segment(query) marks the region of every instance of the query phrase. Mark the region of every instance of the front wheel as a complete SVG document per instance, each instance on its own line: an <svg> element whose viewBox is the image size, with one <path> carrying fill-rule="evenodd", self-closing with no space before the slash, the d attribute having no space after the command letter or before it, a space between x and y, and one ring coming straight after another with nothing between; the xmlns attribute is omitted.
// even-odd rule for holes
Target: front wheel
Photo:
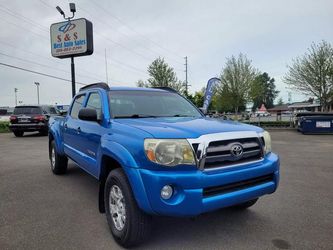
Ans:
<svg viewBox="0 0 333 250"><path fill-rule="evenodd" d="M54 139L52 140L49 147L49 155L51 167L52 172L57 175L65 174L67 170L68 158L65 156L59 155L57 152Z"/></svg>
<svg viewBox="0 0 333 250"><path fill-rule="evenodd" d="M145 240L149 236L151 229L151 217L143 212L138 206L133 195L130 185L122 169L119 168L111 171L106 181L105 186L104 198L107 220L112 234L117 243L124 247L129 247L137 245Z"/></svg>
<svg viewBox="0 0 333 250"><path fill-rule="evenodd" d="M234 206L233 207L233 208L240 209L246 209L254 205L258 200L258 198L252 200L250 200L246 202L238 204Z"/></svg>

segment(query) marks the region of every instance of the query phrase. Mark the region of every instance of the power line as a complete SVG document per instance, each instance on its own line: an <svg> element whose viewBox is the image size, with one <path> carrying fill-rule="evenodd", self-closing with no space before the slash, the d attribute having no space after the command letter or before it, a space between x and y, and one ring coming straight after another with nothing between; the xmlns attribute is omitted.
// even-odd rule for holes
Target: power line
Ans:
<svg viewBox="0 0 333 250"><path fill-rule="evenodd" d="M113 40L107 37L103 34L99 33L94 30L94 34L96 34L98 36L102 37L109 42L123 48L124 49L130 51L138 56L139 56L147 60L151 61L151 58L149 58L142 54L132 49L125 46L120 43ZM42 2L53 9L53 7L52 7L44 2L45 1L39 0ZM95 17L94 19L98 20L99 19ZM105 22L99 21L103 23Z"/></svg>
<svg viewBox="0 0 333 250"><path fill-rule="evenodd" d="M24 22L28 22L31 24L41 27L40 29L44 32L48 33L48 29L44 26L39 24L28 18L24 16L19 13L16 13L6 8L1 5L0 6L1 7L5 9L5 11L0 9L0 11L2 11L14 17L26 21ZM103 37L106 40L111 43L130 51L138 56L139 56L148 60L151 61L151 59L144 55L113 40L105 36L103 35L105 34L100 34L95 31L96 34ZM148 73L138 68L128 64L122 62L113 58L112 58L110 63L121 65L128 68L144 74ZM32 31L29 32L31 32L40 38L41 36L49 41L49 37L45 35L45 36L39 33L38 34ZM9 22L8 20L4 20L7 22L17 27L26 31L26 29L20 26L15 23ZM47 3L41 0L39 0L40 2L49 7L53 9L53 7ZM51 68L54 70L62 71L68 73L68 71L60 70L61 69ZM47 67L49 67L45 65L39 64L40 66ZM19 58L15 58L19 60L23 60L25 59ZM38 65L37 63L29 61L31 62L28 63L33 63ZM84 76L86 77L93 78L90 76ZM10 46L14 48L16 47L12 46ZM95 60L97 59L93 58L91 58ZM10 55L6 55L4 56L8 56ZM91 74L91 72L88 73Z"/></svg>
<svg viewBox="0 0 333 250"><path fill-rule="evenodd" d="M0 11L1 11L18 19L20 19L24 21L34 25L38 27L40 29L44 31L49 31L48 28L35 22L32 20L22 15L11 10L7 8L2 5L0 5Z"/></svg>
<svg viewBox="0 0 333 250"><path fill-rule="evenodd" d="M140 43L141 46L145 48L150 52L159 56L163 56L161 53L148 46L145 44ZM97 17L93 18L100 22L101 23L107 26L111 29L114 29L110 24L106 22L99 18L95 18ZM110 15L109 12L108 12L99 5L94 3L94 6L96 6L103 11L109 16ZM117 32L118 32L127 37L128 37L133 40L134 39L125 33L117 30ZM88 11L81 7L79 8L81 9L89 15L92 16ZM142 37L142 35L137 33L136 31L131 29L133 31L138 35L141 37ZM182 63L174 59L171 59L174 61L180 64L182 64ZM112 18L116 19L119 22L121 22L114 17ZM124 27L126 25L122 23L121 23Z"/></svg>
<svg viewBox="0 0 333 250"><path fill-rule="evenodd" d="M1 55L18 60L29 63L34 64L39 66L44 67L57 71L68 73L71 73L68 71L56 68L53 68L47 65L35 62L25 59L19 57L13 56L0 52L0 56ZM92 77L87 75L77 74L78 75L82 77L84 77L99 81L100 81L100 79Z"/></svg>
<svg viewBox="0 0 333 250"><path fill-rule="evenodd" d="M102 36L107 40L112 43L125 49L130 51L135 54L144 58L150 61L151 59L123 45L112 40L102 35L100 36ZM111 62L112 64L114 60L116 63L115 63L117 66L117 63L123 65L124 67L128 67L135 70L143 73L146 74L144 71L131 65L127 64L113 58ZM18 13L13 12L11 13L15 13L15 15L11 15L17 18L20 16L25 19L29 21L31 22L29 23L37 24L32 20ZM32 33L40 38L42 35L42 38L49 41L49 36L41 34L38 33L38 34L30 30ZM20 26L15 23L9 22L9 21L5 19L4 21L21 29L24 29L26 32L26 28ZM53 7L44 2L45 1L40 0L40 2L53 9ZM41 30L44 32L49 33L49 31L45 29ZM98 35L100 34L95 31L94 33ZM95 52L94 54L99 54ZM39 26L44 27L46 26L41 26L41 25ZM1 12L1 8L0 10Z"/></svg>
<svg viewBox="0 0 333 250"><path fill-rule="evenodd" d="M20 49L10 44L0 41L0 43L5 45L6 46L13 48L15 50L21 51L21 52L33 55L34 56L42 58L45 60L52 61L54 63L64 66L64 64L57 60L55 61L53 60L49 57L43 56L39 54L34 53L30 51L25 51L27 50ZM102 77L90 71L84 69L80 69L80 70L88 73L97 77L97 78L91 78L93 79L99 79ZM81 74L83 75L78 74L79 76L90 77L90 78L92 77L85 75ZM93 59L99 62L96 58L91 58ZM63 71L67 73L68 73L68 71L64 70ZM24 60L20 58L19 60ZM56 70L58 70L59 69L54 69ZM34 62L33 62L33 63L37 64ZM51 68L53 69L55 68Z"/></svg>
<svg viewBox="0 0 333 250"><path fill-rule="evenodd" d="M18 69L18 70L25 71L31 73L40 75L52 78L64 81L71 82L71 80L56 76L44 73L39 72L37 71L24 68L13 65L0 62L0 65L11 68ZM75 81L77 82L74 83L85 86L89 84L85 84L80 82ZM123 83L119 82L113 82L116 84L120 83L121 84Z"/></svg>
<svg viewBox="0 0 333 250"><path fill-rule="evenodd" d="M15 23L9 21L3 18L1 20L19 28L25 31L25 32L27 31L32 33L40 38L42 38L49 41L49 37L43 36L42 34L36 33L35 32L31 30L27 30L26 27L22 27Z"/></svg>
<svg viewBox="0 0 333 250"><path fill-rule="evenodd" d="M64 81L71 82L71 80L70 80L56 76L44 73L39 72L37 71L31 70L24 68L8 64L0 62L0 65L16 69L32 73L48 77ZM84 86L88 84L85 84L80 82L76 82L76 84L83 85L84 85Z"/></svg>
<svg viewBox="0 0 333 250"><path fill-rule="evenodd" d="M149 61L151 61L151 58L148 57L143 54L136 51L118 42L111 39L103 34L98 32L95 30L94 29L94 34L105 39L106 41L122 48L136 55ZM85 9L81 7L79 9L86 13L93 19L102 24L107 26L112 29L115 29L112 27L107 23L103 20L97 17L93 17L93 15ZM42 3L52 9L55 9L51 5L42 0L38 0ZM149 52L152 49L145 46L144 46ZM176 70L181 71L183 71L182 70L175 68ZM181 62L176 61L177 63L182 64ZM137 34L141 36L143 35L139 34ZM121 63L124 65L127 65L123 63ZM111 59L115 61L117 60ZM124 33L121 34L125 35ZM104 8L103 11L105 11ZM119 60L118 63L120 62Z"/></svg>
<svg viewBox="0 0 333 250"><path fill-rule="evenodd" d="M11 58L16 59L21 61L26 62L40 66L52 69L59 71L65 72L66 73L70 73L69 71L53 68L50 67L44 64L37 63L32 61L17 57L8 55L4 53L0 52L0 56L1 55ZM80 74L76 74L79 76L93 79L94 80L101 81L100 79L85 75ZM113 79L111 79L112 81L124 84L129 84L127 83Z"/></svg>
<svg viewBox="0 0 333 250"><path fill-rule="evenodd" d="M144 35L143 35L134 29L134 28L127 24L122 20L118 17L114 15L109 11L104 8L96 2L94 2L94 5L99 7L99 8L105 12L110 16L117 20L117 21L125 26L129 29L131 30L140 36L144 39L149 41L154 44L158 47L170 53L171 53L178 58L182 57L173 52L168 49L167 49L163 47L159 44L152 40L148 37ZM181 65L181 62L177 62L180 63Z"/></svg>

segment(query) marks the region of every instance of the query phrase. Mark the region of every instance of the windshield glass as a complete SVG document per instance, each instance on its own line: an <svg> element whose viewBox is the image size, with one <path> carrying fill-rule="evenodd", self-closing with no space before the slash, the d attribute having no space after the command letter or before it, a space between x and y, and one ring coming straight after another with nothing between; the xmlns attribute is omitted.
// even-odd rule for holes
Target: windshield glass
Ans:
<svg viewBox="0 0 333 250"><path fill-rule="evenodd" d="M126 118L131 117L135 118L154 117L200 117L202 116L198 110L189 102L178 94L169 92L141 91L110 91L110 100L111 112L114 118Z"/></svg>
<svg viewBox="0 0 333 250"><path fill-rule="evenodd" d="M15 115L26 114L41 114L42 112L41 108L39 107L31 107L28 106L24 107L15 107L14 112Z"/></svg>

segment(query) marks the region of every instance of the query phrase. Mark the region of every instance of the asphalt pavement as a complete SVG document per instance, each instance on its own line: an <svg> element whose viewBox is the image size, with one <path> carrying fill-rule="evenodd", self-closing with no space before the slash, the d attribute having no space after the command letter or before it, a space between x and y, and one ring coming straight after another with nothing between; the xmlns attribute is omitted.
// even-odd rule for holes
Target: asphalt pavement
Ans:
<svg viewBox="0 0 333 250"><path fill-rule="evenodd" d="M281 156L281 183L276 193L262 197L256 205L246 211L238 211L231 209L224 209L190 219L159 217L154 218L154 229L149 241L137 249L302 249L333 249L333 135L304 135L289 130L271 131L273 142L273 150ZM121 249L112 238L104 214L99 214L97 205L98 193L98 182L87 174L71 163L67 174L63 176L56 176L51 173L48 158L48 146L47 137L31 134L18 139L12 134L0 134L0 249Z"/></svg>

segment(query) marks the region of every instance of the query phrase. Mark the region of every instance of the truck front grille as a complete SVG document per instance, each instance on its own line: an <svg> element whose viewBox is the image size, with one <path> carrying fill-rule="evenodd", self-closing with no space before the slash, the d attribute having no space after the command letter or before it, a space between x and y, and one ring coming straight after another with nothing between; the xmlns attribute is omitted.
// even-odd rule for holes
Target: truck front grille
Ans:
<svg viewBox="0 0 333 250"><path fill-rule="evenodd" d="M209 187L203 189L203 195L205 198L217 195L219 195L240 190L263 184L274 180L274 176L273 174L269 174L269 175L262 176L250 179L237 182L229 184L219 186Z"/></svg>
<svg viewBox="0 0 333 250"><path fill-rule="evenodd" d="M260 137L254 137L252 138L245 138L225 140L215 141L210 142L206 150L206 155L205 160L204 169L209 169L219 167L224 167L232 165L245 163L262 159L263 155L263 149L262 142Z"/></svg>

